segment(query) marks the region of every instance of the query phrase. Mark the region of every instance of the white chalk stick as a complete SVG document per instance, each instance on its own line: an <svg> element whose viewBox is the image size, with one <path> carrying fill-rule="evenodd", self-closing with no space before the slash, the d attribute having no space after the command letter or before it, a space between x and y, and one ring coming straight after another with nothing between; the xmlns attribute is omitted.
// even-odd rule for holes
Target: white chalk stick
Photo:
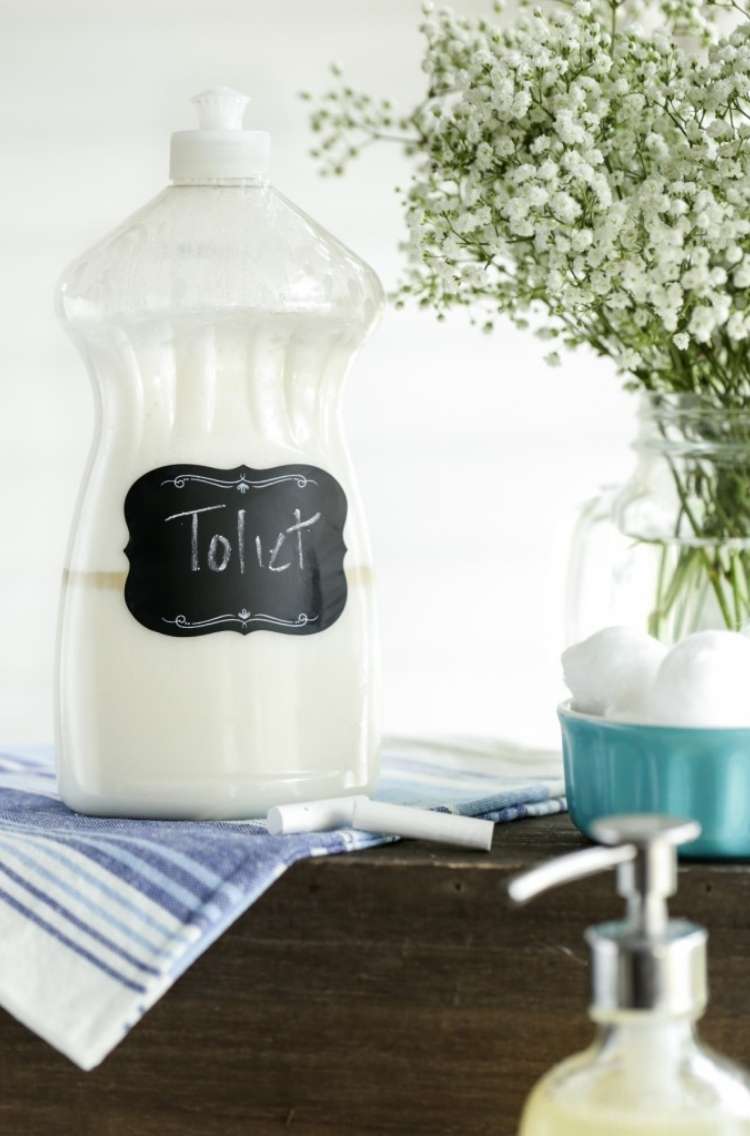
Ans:
<svg viewBox="0 0 750 1136"><path fill-rule="evenodd" d="M441 812L373 801L365 796L359 795L283 805L270 809L267 816L268 832L273 835L324 831L349 826L358 830L432 841L487 851L491 847L494 823L490 821Z"/></svg>
<svg viewBox="0 0 750 1136"><path fill-rule="evenodd" d="M268 832L273 835L322 831L351 826L355 802L359 799L367 800L363 797L350 796L288 804L270 809L267 815Z"/></svg>
<svg viewBox="0 0 750 1136"><path fill-rule="evenodd" d="M365 797L357 797L355 801L352 823L354 828L370 832L382 833L455 845L487 851L491 848L494 825L491 821L441 812L373 801Z"/></svg>

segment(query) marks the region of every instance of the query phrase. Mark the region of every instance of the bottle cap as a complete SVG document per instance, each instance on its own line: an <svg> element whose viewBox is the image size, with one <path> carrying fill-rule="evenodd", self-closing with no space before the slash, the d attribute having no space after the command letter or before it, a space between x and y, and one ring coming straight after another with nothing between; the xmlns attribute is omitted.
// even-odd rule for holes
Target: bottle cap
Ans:
<svg viewBox="0 0 750 1136"><path fill-rule="evenodd" d="M701 829L696 822L649 814L603 818L592 825L592 836L608 847L593 847L558 858L512 880L508 890L513 901L523 903L551 887L615 867L618 893L626 899L626 919L597 925L586 931L592 962L592 1011L594 1016L620 1011L642 1011L694 1015L703 1011L707 998L706 961L706 931L696 924L668 918L666 900L677 891L677 845L696 839Z"/></svg>
<svg viewBox="0 0 750 1136"><path fill-rule="evenodd" d="M170 178L172 182L184 184L210 184L216 181L235 180L252 180L263 182L267 180L270 156L270 134L264 131L243 130L243 118L249 99L243 94L226 86L203 91L191 100L197 108L198 129L172 133L170 148Z"/></svg>

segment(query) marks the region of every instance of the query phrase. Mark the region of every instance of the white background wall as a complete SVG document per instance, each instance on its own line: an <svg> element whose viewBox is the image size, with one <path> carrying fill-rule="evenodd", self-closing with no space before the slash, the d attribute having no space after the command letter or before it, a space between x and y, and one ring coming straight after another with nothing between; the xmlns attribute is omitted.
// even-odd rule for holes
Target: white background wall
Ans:
<svg viewBox="0 0 750 1136"><path fill-rule="evenodd" d="M279 188L368 260L389 286L398 278L401 223L393 186L406 178L406 164L394 148L373 148L344 181L319 180L307 151L311 142L298 89L324 87L328 62L339 59L354 84L408 104L421 94L419 0L18 0L0 2L0 130L3 158L0 180L0 532L0 742L49 739L56 609L68 524L91 430L91 398L82 364L53 316L52 289L63 265L163 187L169 131L193 125L189 96L209 85L228 84L254 96L247 122L274 132L274 180ZM600 482L619 478L628 470L632 407L605 365L580 354L555 371L544 366L542 345L507 326L484 338L460 316L441 326L428 314L389 312L352 374L346 406L351 442L369 515L378 569L385 659L387 723L391 730L468 732L512 736L539 743L554 740L565 552L577 506ZM486 0L456 0L462 11L487 13Z"/></svg>

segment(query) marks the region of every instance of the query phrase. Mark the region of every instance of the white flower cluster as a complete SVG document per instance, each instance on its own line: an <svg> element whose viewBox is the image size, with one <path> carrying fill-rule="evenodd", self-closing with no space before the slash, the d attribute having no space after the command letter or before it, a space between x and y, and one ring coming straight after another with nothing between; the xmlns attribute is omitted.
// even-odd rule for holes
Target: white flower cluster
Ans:
<svg viewBox="0 0 750 1136"><path fill-rule="evenodd" d="M425 9L427 97L413 113L397 119L388 100L376 101L345 86L326 95L311 119L322 140L316 152L329 172L339 173L362 146L384 137L403 142L418 164L406 198L410 271L404 291L441 315L453 305L469 306L490 328L498 312L570 347L586 341L646 388L721 392L750 383L745 341L750 337L750 23L738 0L578 0L571 9L528 9L507 28L491 21L460 18L447 9ZM740 24L720 37L711 15L732 8Z"/></svg>
<svg viewBox="0 0 750 1136"><path fill-rule="evenodd" d="M659 574L653 626L662 625L693 587L713 592L726 627L742 627L750 614L750 470L746 411L750 403L750 19L740 0L577 0L572 5L526 10L509 25L425 10L427 97L411 114L396 118L390 106L343 86L326 94L311 116L321 140L316 150L325 170L339 174L362 146L387 137L403 142L417 167L405 196L410 270L401 294L442 315L453 306L467 306L490 330L498 313L552 341L548 362L560 363L558 347L585 344L613 359L630 384L651 391L704 396L686 401L721 413L692 412L679 427L694 448L671 472L680 506L673 526L677 537L688 522L697 543L681 549L674 569ZM731 448L733 462L702 460L716 451L717 442ZM717 24L729 14L736 25L718 33Z"/></svg>
<svg viewBox="0 0 750 1136"><path fill-rule="evenodd" d="M750 23L745 22L699 57L667 35L630 29L614 34L587 0L578 0L572 12L530 12L507 31L484 21L461 20L447 10L428 14L423 27L428 43L425 64L432 94L417 116L422 160L408 195L409 250L413 267L410 288L427 307L484 304L526 325L530 312L552 315L542 333L561 336L569 345L588 342L646 385L692 390L707 378L694 362L709 349L725 369L745 371L743 342L750 334ZM671 15L684 19L697 13L683 4ZM720 384L721 367L716 367L708 381Z"/></svg>

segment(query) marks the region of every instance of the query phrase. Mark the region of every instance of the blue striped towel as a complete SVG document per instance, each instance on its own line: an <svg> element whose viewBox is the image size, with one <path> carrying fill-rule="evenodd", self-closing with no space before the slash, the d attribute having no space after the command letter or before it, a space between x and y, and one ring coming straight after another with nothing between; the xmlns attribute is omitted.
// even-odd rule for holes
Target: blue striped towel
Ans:
<svg viewBox="0 0 750 1136"><path fill-rule="evenodd" d="M389 838L347 830L309 835L271 837L262 822L180 822L90 818L71 813L56 796L53 753L36 749L0 754L0 1005L84 1069L94 1068L201 953L297 859L371 847ZM393 802L444 807L501 821L559 812L565 808L558 758L527 753L521 761L495 744L450 739L440 743L393 740L387 747L377 796Z"/></svg>

